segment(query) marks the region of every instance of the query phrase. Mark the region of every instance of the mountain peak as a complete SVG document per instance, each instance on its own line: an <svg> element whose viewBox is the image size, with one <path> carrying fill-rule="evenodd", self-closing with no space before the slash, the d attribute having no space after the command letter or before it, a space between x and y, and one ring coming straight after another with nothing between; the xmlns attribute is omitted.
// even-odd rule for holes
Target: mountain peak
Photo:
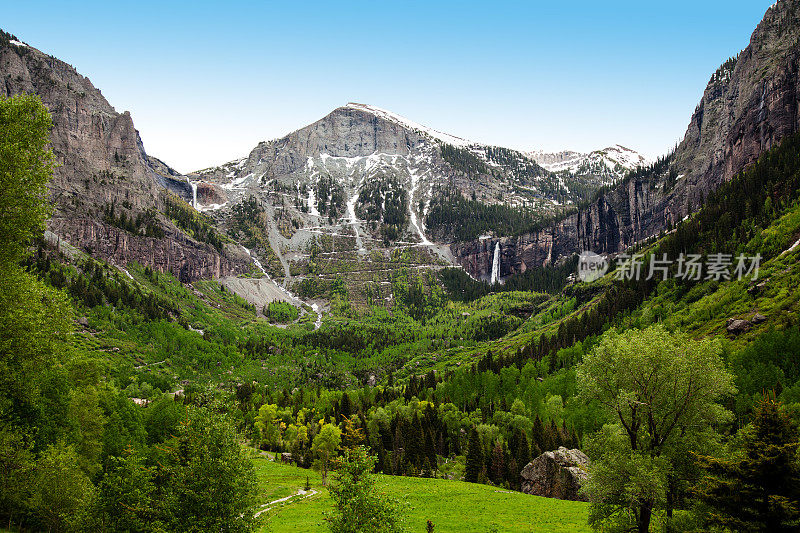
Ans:
<svg viewBox="0 0 800 533"><path fill-rule="evenodd" d="M452 145L461 147L468 146L474 143L460 137L441 132L418 123L392 112L372 105L353 102L349 102L343 109L354 109L369 113L379 118L399 125L407 129L413 130L427 135L433 138Z"/></svg>

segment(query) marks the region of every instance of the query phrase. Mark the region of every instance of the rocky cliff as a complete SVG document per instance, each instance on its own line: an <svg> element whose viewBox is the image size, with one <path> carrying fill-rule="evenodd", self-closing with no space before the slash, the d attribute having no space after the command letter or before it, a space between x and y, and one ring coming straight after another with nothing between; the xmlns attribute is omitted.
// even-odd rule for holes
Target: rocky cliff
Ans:
<svg viewBox="0 0 800 533"><path fill-rule="evenodd" d="M237 256L223 257L212 248L188 237L163 216L161 196L166 188L187 200L191 200L191 190L185 178L162 162L147 155L129 112L117 113L88 78L81 75L71 66L0 31L0 97L29 93L38 94L52 115L51 145L58 164L49 187L56 211L49 225L51 230L74 245L118 264L134 261L174 273L188 280L248 270L250 261ZM112 205L129 219L150 212L167 234L163 239L150 238L114 227L104 222L104 213Z"/></svg>
<svg viewBox="0 0 800 533"><path fill-rule="evenodd" d="M780 0L767 11L753 34L748 45L738 56L727 61L713 74L699 104L692 115L685 136L673 154L647 172L637 172L572 215L541 231L517 237L500 239L502 248L501 272L506 275L551 262L559 256L587 250L599 253L617 253L637 242L663 231L698 208L711 190L756 160L760 154L800 128L798 105L800 98L800 0ZM493 242L476 242L451 245L455 260L476 277L487 277L491 267L485 260L485 246L494 247Z"/></svg>

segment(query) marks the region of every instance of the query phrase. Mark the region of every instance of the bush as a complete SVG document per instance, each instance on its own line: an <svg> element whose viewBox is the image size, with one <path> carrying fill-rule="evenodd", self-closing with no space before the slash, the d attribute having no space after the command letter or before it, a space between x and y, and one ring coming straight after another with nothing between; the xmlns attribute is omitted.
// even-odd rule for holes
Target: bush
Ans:
<svg viewBox="0 0 800 533"><path fill-rule="evenodd" d="M273 301L263 308L263 314L268 318L271 323L287 323L295 321L299 315L299 309L296 307L286 302Z"/></svg>

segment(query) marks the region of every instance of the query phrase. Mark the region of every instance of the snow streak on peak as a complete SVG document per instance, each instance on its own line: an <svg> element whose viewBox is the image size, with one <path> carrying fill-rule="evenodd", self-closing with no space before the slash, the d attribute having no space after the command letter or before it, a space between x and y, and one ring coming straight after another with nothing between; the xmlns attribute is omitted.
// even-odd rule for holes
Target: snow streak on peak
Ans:
<svg viewBox="0 0 800 533"><path fill-rule="evenodd" d="M628 170L648 164L648 160L644 156L633 150L618 144L601 150L597 150L591 153L590 157L594 155L602 157L607 165L615 163Z"/></svg>
<svg viewBox="0 0 800 533"><path fill-rule="evenodd" d="M640 166L646 165L650 162L643 156L637 152L621 145L616 144L609 147L593 151L587 154L571 151L565 151L554 153L548 153L541 151L529 152L527 155L536 161L539 165L552 172L566 171L570 173L576 173L589 166L603 165L610 171L620 170L627 171Z"/></svg>
<svg viewBox="0 0 800 533"><path fill-rule="evenodd" d="M370 113L385 120L393 122L406 128L424 133L433 138L455 146L465 147L474 144L463 138L440 132L431 128L422 125L392 112L373 106L365 104L350 102L345 107L351 109L356 109Z"/></svg>

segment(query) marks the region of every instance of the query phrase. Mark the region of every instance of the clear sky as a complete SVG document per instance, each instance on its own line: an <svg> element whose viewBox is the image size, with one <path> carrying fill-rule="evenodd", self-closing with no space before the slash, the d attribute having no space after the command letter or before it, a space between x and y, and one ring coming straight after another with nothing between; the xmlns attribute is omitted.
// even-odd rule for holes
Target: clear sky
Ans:
<svg viewBox="0 0 800 533"><path fill-rule="evenodd" d="M668 2L633 1L461 2L410 1L330 2L301 1L261 2L158 1L113 2L1 1L0 26L24 41L71 64L94 83L118 111L129 110L148 151L184 173L246 155L260 141L279 137L314 121L351 100L388 109L430 127L476 141L526 150L589 150L620 142L651 157L662 154L681 137L712 73L725 59L743 49L772 0L676 0Z"/></svg>

